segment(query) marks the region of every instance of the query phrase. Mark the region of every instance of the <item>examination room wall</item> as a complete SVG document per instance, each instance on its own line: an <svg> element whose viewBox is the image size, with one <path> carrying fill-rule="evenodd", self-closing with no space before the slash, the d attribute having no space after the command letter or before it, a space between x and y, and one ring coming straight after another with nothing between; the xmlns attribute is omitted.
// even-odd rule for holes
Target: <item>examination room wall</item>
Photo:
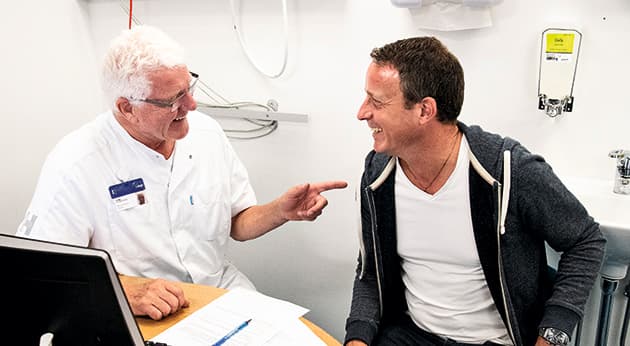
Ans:
<svg viewBox="0 0 630 346"><path fill-rule="evenodd" d="M229 0L134 0L134 13L142 23L159 26L183 44L190 56L190 69L200 74L202 80L231 101L278 102L282 112L308 114L308 123L280 122L277 130L268 136L253 140L232 140L233 145L246 166L260 202L268 202L294 184L332 179L346 179L351 185L345 190L328 192L329 206L315 223L289 223L274 232L251 242L230 244L230 257L252 280L261 292L311 308L307 317L341 340L349 306L358 246L354 195L365 155L373 144L366 124L356 120L356 112L364 96L364 77L372 48L400 38L418 35L432 35L441 39L460 59L466 75L465 101L460 120L518 139L532 151L544 155L560 176L583 176L612 180L614 163L606 154L614 148L630 149L630 120L623 103L627 92L630 21L630 0L504 1L492 9L493 25L489 28L450 32L418 30L418 22L407 9L394 8L388 0L289 0L289 48L287 72L275 80L262 76L248 61L233 31ZM110 39L126 27L128 18L117 0L13 2L9 7L12 13L0 25L4 47L2 82L3 107L9 126L1 140L8 157L2 171L2 232L11 233L16 229L30 200L45 155L62 135L93 118L105 108L97 80L99 63ZM584 33L574 89L574 111L552 119L537 109L537 82L541 32L548 27L574 28ZM282 59L281 9L279 0L242 0L242 27L254 60L270 72L277 71ZM592 344L599 290L592 293L582 345ZM618 291L610 338L618 338L623 298ZM243 126L241 121L220 121L227 128Z"/></svg>
<svg viewBox="0 0 630 346"><path fill-rule="evenodd" d="M43 160L54 144L66 133L93 118L96 110L103 106L98 88L97 73L85 3L74 0L36 0L31 1L3 1L5 14L0 22L0 40L2 47L0 58L0 94L2 114L4 119L0 141L4 154L0 178L0 190L2 194L0 201L0 233L14 233L32 196Z"/></svg>

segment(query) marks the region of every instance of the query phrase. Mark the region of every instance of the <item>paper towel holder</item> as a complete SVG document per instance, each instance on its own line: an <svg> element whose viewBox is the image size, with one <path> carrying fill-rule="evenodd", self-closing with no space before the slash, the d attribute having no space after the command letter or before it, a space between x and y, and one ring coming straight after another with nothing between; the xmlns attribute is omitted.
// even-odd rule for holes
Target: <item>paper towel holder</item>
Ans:
<svg viewBox="0 0 630 346"><path fill-rule="evenodd" d="M392 5L396 7L407 8L413 8L420 7L424 4L428 4L440 1L441 0L391 0ZM503 0L459 0L459 2L466 6L475 7L486 7L494 5L502 1ZM449 0L445 1L444 0L440 2L452 2L458 3L458 1Z"/></svg>
<svg viewBox="0 0 630 346"><path fill-rule="evenodd" d="M421 7L422 5L423 0L391 0L392 5L396 6L394 7L408 8Z"/></svg>

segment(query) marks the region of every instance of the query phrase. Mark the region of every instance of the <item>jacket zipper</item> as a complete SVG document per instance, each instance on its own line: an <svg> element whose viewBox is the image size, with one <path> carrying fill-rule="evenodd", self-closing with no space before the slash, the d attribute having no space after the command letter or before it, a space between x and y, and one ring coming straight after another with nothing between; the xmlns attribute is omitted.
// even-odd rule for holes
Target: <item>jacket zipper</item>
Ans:
<svg viewBox="0 0 630 346"><path fill-rule="evenodd" d="M379 305L380 309L379 314L382 318L383 310L383 303L381 282L379 262L376 245L376 229L375 231L376 223L376 218L375 207L373 199L370 192L369 188L366 188L365 191L370 211L371 225L371 231L373 248L374 256L375 270L377 278L377 283L379 295Z"/></svg>
<svg viewBox="0 0 630 346"><path fill-rule="evenodd" d="M505 311L508 331L510 337L515 346L519 346L518 345L515 338L511 321L511 316L508 308L508 304L505 291L504 274L503 266L501 258L501 243L500 245L501 237L501 226L500 219L501 221L502 193L502 188L501 184L497 182L497 202L498 206L497 229L497 254L499 277L500 281L501 293Z"/></svg>

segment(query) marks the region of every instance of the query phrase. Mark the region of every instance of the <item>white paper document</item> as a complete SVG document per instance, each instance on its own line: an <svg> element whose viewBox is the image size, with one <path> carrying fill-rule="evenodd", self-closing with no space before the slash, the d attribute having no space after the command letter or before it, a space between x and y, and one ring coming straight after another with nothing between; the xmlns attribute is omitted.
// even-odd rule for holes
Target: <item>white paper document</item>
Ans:
<svg viewBox="0 0 630 346"><path fill-rule="evenodd" d="M326 346L326 344L316 335L299 319L294 319L285 322L285 327L281 330L270 340L266 344L266 346L293 346L297 345L304 346Z"/></svg>
<svg viewBox="0 0 630 346"><path fill-rule="evenodd" d="M228 346L253 345L271 345L275 346L300 344L317 346L325 344L298 318L307 313L307 309L289 302L273 298L254 291L243 289L235 289L228 292L153 338L152 341L160 342L175 346L208 346L214 344L244 322L251 318L251 322L228 339L223 345Z"/></svg>
<svg viewBox="0 0 630 346"><path fill-rule="evenodd" d="M270 297L256 291L239 288L236 288L223 295L212 302L208 305L215 305L224 309L251 316L248 318L264 320L268 322L281 321L288 319L295 319L300 317L310 310L283 300Z"/></svg>
<svg viewBox="0 0 630 346"><path fill-rule="evenodd" d="M175 346L209 346L214 344L251 317L250 317L209 304L202 308L163 332L152 339L154 341L160 342ZM227 346L248 345L263 345L275 335L279 332L271 325L259 319L252 318L251 322L248 325L228 339L223 345Z"/></svg>

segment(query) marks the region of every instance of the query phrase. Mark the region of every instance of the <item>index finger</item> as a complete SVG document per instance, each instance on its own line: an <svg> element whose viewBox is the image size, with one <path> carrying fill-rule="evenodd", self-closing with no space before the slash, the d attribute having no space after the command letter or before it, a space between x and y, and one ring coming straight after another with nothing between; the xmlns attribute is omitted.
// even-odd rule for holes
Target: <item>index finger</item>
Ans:
<svg viewBox="0 0 630 346"><path fill-rule="evenodd" d="M186 298L182 289L179 285L172 283L167 284L169 285L165 285L166 290L170 292L172 294L177 298L179 305L178 309L179 308L186 307L190 304Z"/></svg>
<svg viewBox="0 0 630 346"><path fill-rule="evenodd" d="M347 182L343 181L327 181L325 182L321 182L312 184L311 186L320 192L321 192L333 189L342 189L347 187Z"/></svg>

